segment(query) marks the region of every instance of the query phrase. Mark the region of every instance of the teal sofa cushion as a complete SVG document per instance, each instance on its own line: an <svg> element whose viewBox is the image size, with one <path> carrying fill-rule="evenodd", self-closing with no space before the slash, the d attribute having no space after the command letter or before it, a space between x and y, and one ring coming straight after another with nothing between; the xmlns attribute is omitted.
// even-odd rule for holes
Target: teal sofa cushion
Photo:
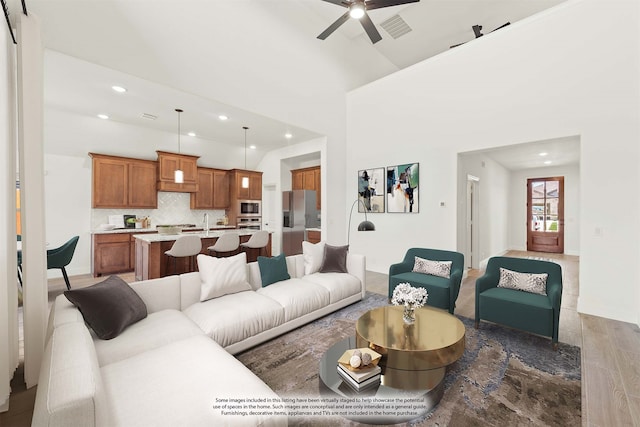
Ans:
<svg viewBox="0 0 640 427"><path fill-rule="evenodd" d="M264 287L277 282L290 279L290 275L288 273L285 254L280 254L280 255L273 257L258 256L257 260L261 276L262 286Z"/></svg>

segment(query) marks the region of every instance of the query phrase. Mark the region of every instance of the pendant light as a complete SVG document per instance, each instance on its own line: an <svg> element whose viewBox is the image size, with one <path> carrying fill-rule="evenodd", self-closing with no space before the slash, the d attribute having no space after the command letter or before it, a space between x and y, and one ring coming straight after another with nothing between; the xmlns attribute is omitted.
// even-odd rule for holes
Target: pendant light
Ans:
<svg viewBox="0 0 640 427"><path fill-rule="evenodd" d="M249 128L245 126L243 126L244 132L244 167L245 171L247 168L246 164L247 148L247 131ZM242 189L243 188L249 188L249 177L247 176L243 176L241 182Z"/></svg>
<svg viewBox="0 0 640 427"><path fill-rule="evenodd" d="M174 173L174 182L180 184L184 183L184 172L180 169L176 169ZM178 154L182 153L181 152L180 135L180 113L184 112L183 111L182 109L175 109L175 110L178 114Z"/></svg>

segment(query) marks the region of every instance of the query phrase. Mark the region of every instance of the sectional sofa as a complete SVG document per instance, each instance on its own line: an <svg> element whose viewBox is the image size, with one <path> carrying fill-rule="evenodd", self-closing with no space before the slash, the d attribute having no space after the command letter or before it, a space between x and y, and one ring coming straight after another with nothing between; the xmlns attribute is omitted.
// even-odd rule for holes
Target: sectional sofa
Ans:
<svg viewBox="0 0 640 427"><path fill-rule="evenodd" d="M232 355L247 349L362 299L365 291L365 259L362 255L347 254L347 273L305 273L304 255L286 257L286 268L291 278L262 288L260 270L256 262L245 265L250 290L229 294L200 302L202 279L198 272L133 283L131 287L146 304L148 316L128 327L118 336L109 340L101 340L87 327L79 310L62 295L56 298L50 313L46 345L34 409L32 426L202 426L206 425L287 426L287 415L267 414L228 415L213 407L217 400L228 398L275 399L277 395Z"/></svg>

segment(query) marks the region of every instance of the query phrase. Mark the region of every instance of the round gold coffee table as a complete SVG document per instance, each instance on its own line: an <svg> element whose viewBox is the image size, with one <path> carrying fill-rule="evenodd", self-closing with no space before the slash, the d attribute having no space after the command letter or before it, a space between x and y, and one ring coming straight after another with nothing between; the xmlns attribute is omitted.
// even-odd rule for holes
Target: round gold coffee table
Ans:
<svg viewBox="0 0 640 427"><path fill-rule="evenodd" d="M403 320L403 306L385 306L368 311L356 321L356 347L368 347L383 355L379 363L382 369L382 384L394 388L408 390L429 390L438 386L444 378L446 367L460 358L465 350L465 327L459 319L445 311L427 306L415 310L415 323L408 325Z"/></svg>

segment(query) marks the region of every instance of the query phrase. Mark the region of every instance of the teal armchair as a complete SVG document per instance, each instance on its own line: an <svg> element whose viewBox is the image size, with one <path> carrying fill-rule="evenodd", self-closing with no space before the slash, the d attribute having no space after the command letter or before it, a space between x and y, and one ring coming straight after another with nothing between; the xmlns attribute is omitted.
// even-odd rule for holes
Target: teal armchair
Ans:
<svg viewBox="0 0 640 427"><path fill-rule="evenodd" d="M65 268L72 260L79 237L80 236L75 236L58 248L47 250L47 269L52 269L57 268L61 269L66 285L67 289L71 290L69 279Z"/></svg>
<svg viewBox="0 0 640 427"><path fill-rule="evenodd" d="M560 265L552 262L520 258L502 257L494 257L489 259L485 274L476 280L475 324L478 329L480 320L484 320L541 335L551 337L553 347L557 350L560 311L562 292L562 273ZM518 290L497 287L499 280L501 267L510 270L525 273L547 273L546 296Z"/></svg>
<svg viewBox="0 0 640 427"><path fill-rule="evenodd" d="M422 248L411 248L407 252L402 262L390 266L389 273L389 285L388 294L390 299L397 284L408 283L415 287L422 287L426 289L428 293L427 305L440 308L447 310L452 314L454 313L455 303L458 297L464 266L464 255L458 252L442 250ZM416 256L422 258L435 261L452 261L450 277L446 278L424 274L422 273L412 272L414 265Z"/></svg>

